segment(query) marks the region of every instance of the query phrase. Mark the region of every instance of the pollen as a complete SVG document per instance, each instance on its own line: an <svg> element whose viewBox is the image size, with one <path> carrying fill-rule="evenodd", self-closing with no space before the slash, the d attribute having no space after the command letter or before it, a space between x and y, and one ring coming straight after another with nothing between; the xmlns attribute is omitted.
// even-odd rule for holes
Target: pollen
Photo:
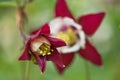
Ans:
<svg viewBox="0 0 120 80"><path fill-rule="evenodd" d="M33 54L31 54L31 60L32 60L34 64L38 64L35 57L34 58Z"/></svg>
<svg viewBox="0 0 120 80"><path fill-rule="evenodd" d="M51 49L50 45L46 43L42 43L38 50L37 51L38 54L43 56L48 55L52 54L51 53Z"/></svg>
<svg viewBox="0 0 120 80"><path fill-rule="evenodd" d="M67 42L68 45L72 45L75 44L77 37L75 33L72 28L68 28L66 31L62 31L56 36L61 39L62 39Z"/></svg>

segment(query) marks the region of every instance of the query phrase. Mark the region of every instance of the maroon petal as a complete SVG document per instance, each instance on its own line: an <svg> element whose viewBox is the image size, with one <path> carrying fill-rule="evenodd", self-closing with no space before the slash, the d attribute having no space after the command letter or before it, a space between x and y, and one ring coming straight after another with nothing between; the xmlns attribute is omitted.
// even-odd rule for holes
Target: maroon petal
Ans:
<svg viewBox="0 0 120 80"><path fill-rule="evenodd" d="M80 49L79 53L80 52L79 54L85 59L88 60L94 64L99 65L97 66L101 66L102 65L102 61L101 57L99 53L93 45L88 41L86 41L86 44L85 49Z"/></svg>
<svg viewBox="0 0 120 80"><path fill-rule="evenodd" d="M29 43L27 41L26 46L26 47L24 51L20 57L19 56L19 60L30 60L31 58L30 54L29 53Z"/></svg>
<svg viewBox="0 0 120 80"><path fill-rule="evenodd" d="M103 12L95 14L91 14L84 16L80 17L78 20L79 24L81 24L83 28L83 29L87 35L93 35L96 31L100 25L105 15L105 13Z"/></svg>
<svg viewBox="0 0 120 80"><path fill-rule="evenodd" d="M64 64L63 63L60 55L56 48L53 48L53 50L52 54L47 57L48 60L52 61L57 65L60 67L64 67Z"/></svg>
<svg viewBox="0 0 120 80"><path fill-rule="evenodd" d="M66 0L57 0L55 12L56 13L56 17L69 17L74 19L74 18L69 10L67 5L65 1Z"/></svg>
<svg viewBox="0 0 120 80"><path fill-rule="evenodd" d="M66 45L65 41L61 40L62 39L48 37L48 39L53 46L55 47L59 47L66 46Z"/></svg>
<svg viewBox="0 0 120 80"><path fill-rule="evenodd" d="M45 71L46 67L46 57L41 57L36 53L34 53L34 55L36 59L40 69L42 72L43 73Z"/></svg>
<svg viewBox="0 0 120 80"><path fill-rule="evenodd" d="M31 39L33 39L37 37L43 35L41 34L48 36L50 33L50 28L48 24L43 25L41 28L40 27L37 31L36 29L35 32L30 33L34 35L31 36Z"/></svg>
<svg viewBox="0 0 120 80"><path fill-rule="evenodd" d="M42 57L40 57L42 65L42 72L44 72L46 68L46 56Z"/></svg>
<svg viewBox="0 0 120 80"><path fill-rule="evenodd" d="M46 24L42 26L40 32L40 33L48 35L50 34L50 29L49 24Z"/></svg>
<svg viewBox="0 0 120 80"><path fill-rule="evenodd" d="M62 68L57 65L54 66L56 66L59 73L62 74L66 68L70 67L69 66L72 62L74 58L74 53L68 53L66 54L61 54L62 59L65 66L66 67Z"/></svg>
<svg viewBox="0 0 120 80"><path fill-rule="evenodd" d="M35 30L30 32L30 34L34 35L34 34L38 33L39 35L40 33L49 35L50 33L50 29L48 24L44 24L43 26Z"/></svg>

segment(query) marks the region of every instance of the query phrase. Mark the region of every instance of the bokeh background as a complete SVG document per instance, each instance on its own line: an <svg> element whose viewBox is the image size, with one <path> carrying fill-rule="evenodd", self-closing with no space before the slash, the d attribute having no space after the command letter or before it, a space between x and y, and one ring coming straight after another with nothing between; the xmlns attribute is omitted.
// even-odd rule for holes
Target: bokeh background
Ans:
<svg viewBox="0 0 120 80"><path fill-rule="evenodd" d="M69 7L74 16L77 18L80 16L90 13L97 13L102 11L106 11L106 15L100 27L96 33L90 39L91 41L96 47L101 54L103 59L103 65L102 67L98 67L88 62L91 80L120 80L120 29L120 0L66 0ZM16 9L17 11L15 0L0 0L0 80L23 80L25 73L26 62L22 62L18 61L18 57L21 55L22 51L21 49L23 45L21 38L20 39L18 28L16 22ZM30 64L30 80L86 80L86 75L84 63L84 60L76 54L75 58L73 62L69 68L68 68L62 76L58 74L56 69L52 63L53 62L47 62L47 68L44 74L41 74L39 69L37 65L34 65L31 61ZM32 0L34 1L27 5L25 10L27 14L28 18L28 23L24 30L25 30L26 33L32 29L38 28L39 27L43 24L47 22L48 22L54 18L54 11L56 0Z"/></svg>

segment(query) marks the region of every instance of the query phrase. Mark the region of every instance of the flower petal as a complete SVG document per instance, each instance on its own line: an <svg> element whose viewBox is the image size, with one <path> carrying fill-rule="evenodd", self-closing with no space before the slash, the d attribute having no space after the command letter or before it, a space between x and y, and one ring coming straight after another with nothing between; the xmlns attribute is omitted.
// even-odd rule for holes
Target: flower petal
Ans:
<svg viewBox="0 0 120 80"><path fill-rule="evenodd" d="M52 54L47 57L48 60L52 61L57 65L60 67L64 67L64 64L63 63L60 55L56 48L52 48L53 50Z"/></svg>
<svg viewBox="0 0 120 80"><path fill-rule="evenodd" d="M66 67L62 68L55 64L55 66L56 66L59 73L62 74L66 68L68 68L72 62L74 58L74 53L68 53L64 54L61 54L62 59L65 66Z"/></svg>
<svg viewBox="0 0 120 80"><path fill-rule="evenodd" d="M73 17L71 12L70 12L66 3L65 0L57 0L55 12L56 13L56 17L69 17L74 19L74 17Z"/></svg>
<svg viewBox="0 0 120 80"><path fill-rule="evenodd" d="M42 72L44 72L46 68L46 56L42 57L40 57L42 65Z"/></svg>
<svg viewBox="0 0 120 80"><path fill-rule="evenodd" d="M62 40L57 38L48 37L48 39L53 46L55 47L59 47L66 46L66 45L65 41Z"/></svg>
<svg viewBox="0 0 120 80"><path fill-rule="evenodd" d="M20 57L19 56L19 60L30 60L31 58L31 57L28 51L29 51L29 42L27 42L26 45L26 47L24 51Z"/></svg>
<svg viewBox="0 0 120 80"><path fill-rule="evenodd" d="M79 53L80 52L79 54L85 59L93 63L94 64L99 65L97 66L101 66L102 65L102 61L101 57L99 53L93 45L88 41L86 41L85 49L80 49Z"/></svg>
<svg viewBox="0 0 120 80"><path fill-rule="evenodd" d="M34 55L36 59L40 69L42 72L43 73L45 71L46 67L46 57L41 57L36 53L34 53Z"/></svg>
<svg viewBox="0 0 120 80"><path fill-rule="evenodd" d="M42 26L40 32L42 34L44 34L49 35L50 33L50 29L49 24L46 24Z"/></svg>
<svg viewBox="0 0 120 80"><path fill-rule="evenodd" d="M34 34L38 33L39 35L40 33L48 35L50 34L50 29L48 24L47 23L45 24L41 27L35 30L30 32L30 34L34 35Z"/></svg>
<svg viewBox="0 0 120 80"><path fill-rule="evenodd" d="M105 13L103 12L95 14L91 14L84 16L80 17L78 20L79 24L81 24L83 28L83 29L88 36L89 34L89 36L94 34L100 25L105 15Z"/></svg>
<svg viewBox="0 0 120 80"><path fill-rule="evenodd" d="M44 25L37 30L36 30L30 33L32 34L31 39L33 39L43 35L46 36L48 36L50 33L50 28L48 24L46 24Z"/></svg>

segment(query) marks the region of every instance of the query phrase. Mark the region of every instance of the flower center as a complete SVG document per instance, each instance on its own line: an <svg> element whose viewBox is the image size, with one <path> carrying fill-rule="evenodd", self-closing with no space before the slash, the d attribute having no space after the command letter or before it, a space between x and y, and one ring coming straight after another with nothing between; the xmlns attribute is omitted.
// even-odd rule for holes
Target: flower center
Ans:
<svg viewBox="0 0 120 80"><path fill-rule="evenodd" d="M52 50L51 49L49 44L43 43L42 44L38 49L37 52L38 55L43 56L50 55ZM32 53L31 55L31 60L32 60L34 64L38 64L36 59L33 55Z"/></svg>
<svg viewBox="0 0 120 80"><path fill-rule="evenodd" d="M49 42L46 38L42 37L38 37L40 38L35 39L32 41L31 42L31 48L32 52L36 52L38 55L43 56L50 55L52 50L51 51L51 46Z"/></svg>
<svg viewBox="0 0 120 80"><path fill-rule="evenodd" d="M51 49L49 44L44 43L43 42L39 48L38 48L37 52L38 54L43 56L48 55L52 54L51 53Z"/></svg>
<svg viewBox="0 0 120 80"><path fill-rule="evenodd" d="M59 48L59 51L62 53L68 53L75 52L80 50L80 48L85 48L86 38L84 31L82 30L82 26L74 21L74 20L68 17L58 17L56 18L49 23L51 31L51 35L55 37L57 37L64 40L66 43L67 41L68 46L63 47Z"/></svg>
<svg viewBox="0 0 120 80"><path fill-rule="evenodd" d="M77 36L76 35L72 29L73 28L69 28L65 31L62 31L58 33L57 37L64 40L66 42L67 42L68 45L71 46L76 43Z"/></svg>

